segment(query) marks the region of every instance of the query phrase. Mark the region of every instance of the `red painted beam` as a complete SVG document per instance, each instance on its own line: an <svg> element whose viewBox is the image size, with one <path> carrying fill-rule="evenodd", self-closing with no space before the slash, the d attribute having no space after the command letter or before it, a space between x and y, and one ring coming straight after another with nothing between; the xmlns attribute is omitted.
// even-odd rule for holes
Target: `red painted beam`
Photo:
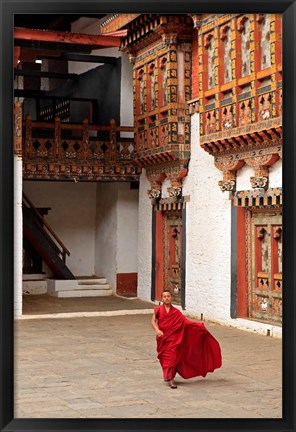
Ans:
<svg viewBox="0 0 296 432"><path fill-rule="evenodd" d="M22 29L14 28L14 38L22 40L30 40L51 42L62 43L69 43L73 44L90 45L96 47L120 47L120 38L113 36L92 35L63 32L50 31L44 30L26 29Z"/></svg>

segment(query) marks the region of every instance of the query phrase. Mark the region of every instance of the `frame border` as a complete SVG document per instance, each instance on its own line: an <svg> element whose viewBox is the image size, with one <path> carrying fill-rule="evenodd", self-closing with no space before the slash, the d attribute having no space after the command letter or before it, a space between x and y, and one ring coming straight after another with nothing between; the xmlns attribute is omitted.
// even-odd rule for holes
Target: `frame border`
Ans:
<svg viewBox="0 0 296 432"><path fill-rule="evenodd" d="M2 99L0 106L1 137L2 141L0 148L0 197L1 201L0 226L1 259L0 264L0 358L0 431L80 431L97 430L104 431L177 431L219 431L223 430L248 431L296 431L295 413L293 409L295 401L295 323L296 308L294 291L296 262L295 257L295 204L293 200L295 193L295 149L296 139L294 126L296 93L295 89L296 65L295 49L296 43L296 7L295 0L249 0L241 4L235 1L212 0L197 2L193 0L182 2L175 0L154 0L139 3L135 0L111 0L107 1L93 0L86 2L65 0L61 3L56 0L17 2L6 0L0 0L2 47L0 65L0 92ZM13 305L13 242L13 219L14 215L13 194L14 187L13 166L13 13L55 13L59 14L76 13L128 13L132 12L147 13L190 13L198 12L221 13L283 13L283 67L284 75L283 128L284 132L283 179L284 199L283 212L284 251L284 278L285 286L283 310L283 419L164 419L158 418L132 419L13 419L14 392L13 385L14 380L13 369L14 348L13 337L14 318Z"/></svg>

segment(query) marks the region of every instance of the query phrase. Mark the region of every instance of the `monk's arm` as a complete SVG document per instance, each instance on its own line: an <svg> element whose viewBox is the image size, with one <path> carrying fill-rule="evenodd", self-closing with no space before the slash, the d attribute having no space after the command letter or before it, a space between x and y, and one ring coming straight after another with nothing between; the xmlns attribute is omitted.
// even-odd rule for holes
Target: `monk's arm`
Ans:
<svg viewBox="0 0 296 432"><path fill-rule="evenodd" d="M163 336L163 332L158 328L157 320L155 314L155 312L152 317L151 324L153 328L154 329L156 334L158 337L162 337Z"/></svg>

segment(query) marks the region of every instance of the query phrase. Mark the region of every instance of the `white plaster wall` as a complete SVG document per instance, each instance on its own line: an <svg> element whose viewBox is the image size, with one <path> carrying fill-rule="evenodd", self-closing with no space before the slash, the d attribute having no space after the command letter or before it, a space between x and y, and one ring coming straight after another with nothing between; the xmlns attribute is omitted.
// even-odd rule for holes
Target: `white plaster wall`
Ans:
<svg viewBox="0 0 296 432"><path fill-rule="evenodd" d="M254 168L250 166L245 164L238 172L237 174L236 189L238 191L247 190L251 190L252 188L250 181L250 177L254 176L255 174Z"/></svg>
<svg viewBox="0 0 296 432"><path fill-rule="evenodd" d="M118 192L118 196L117 227L118 231L117 244L117 273L136 273L138 270L138 208L139 190L134 189L130 189L130 183L119 183Z"/></svg>
<svg viewBox="0 0 296 432"><path fill-rule="evenodd" d="M73 32L86 34L99 35L100 33L100 24L101 20L90 18L80 18L80 19L71 24L71 31ZM99 63L74 62L70 61L69 63L69 73L74 73L81 74L86 72L102 64ZM120 57L121 53L118 48L114 47L115 48L108 48L92 50L91 55L118 57Z"/></svg>
<svg viewBox="0 0 296 432"><path fill-rule="evenodd" d="M87 72L90 70L102 65L102 63L94 63L69 61L68 64L68 69L69 73L73 73L80 74ZM120 51L116 47L114 48L109 48L94 50L92 50L91 55L115 57L120 57L121 55Z"/></svg>
<svg viewBox="0 0 296 432"><path fill-rule="evenodd" d="M118 188L118 183L98 183L96 187L96 220L95 243L95 272L97 276L103 276L107 278L109 284L114 291L116 287L117 250L117 210Z"/></svg>
<svg viewBox="0 0 296 432"><path fill-rule="evenodd" d="M93 50L91 54L94 55L121 58L121 83L120 106L120 124L126 126L133 126L134 119L133 116L133 67L129 60L128 56L115 47L116 48L109 48ZM100 34L100 20L87 19L82 18L72 24L72 31L75 32L87 34ZM82 74L102 64L99 63L74 62L68 62L69 73ZM125 132L121 132L121 137L133 137L133 133Z"/></svg>
<svg viewBox="0 0 296 432"><path fill-rule="evenodd" d="M95 245L95 266L96 274L106 277L114 292L116 288L116 273L134 273L138 271L137 253L138 251L138 199L139 191L130 189L130 183L98 183L97 188L96 222Z"/></svg>
<svg viewBox="0 0 296 432"><path fill-rule="evenodd" d="M269 172L269 188L283 187L282 186L282 159L279 159L275 164L270 167Z"/></svg>
<svg viewBox="0 0 296 432"><path fill-rule="evenodd" d="M22 216L22 158L14 155L14 315L16 318L22 316L22 280L23 246Z"/></svg>
<svg viewBox="0 0 296 432"><path fill-rule="evenodd" d="M252 188L250 181L250 177L254 176L255 174L254 168L245 164L238 172L237 177L237 183L236 190L238 191L247 190L251 190ZM269 172L269 188L282 187L282 161L280 158L275 164L270 167Z"/></svg>
<svg viewBox="0 0 296 432"><path fill-rule="evenodd" d="M24 191L36 207L50 207L51 209L45 217L47 221L65 245L70 251L71 255L66 257L66 264L75 276L89 276L94 275L95 230L95 210L96 188L95 183L77 182L79 183L69 182L29 181L24 181Z"/></svg>
<svg viewBox="0 0 296 432"><path fill-rule="evenodd" d="M144 300L150 300L151 296L151 275L152 253L152 206L147 194L147 190L151 188L144 169L140 177L139 200L139 215L138 219L139 223L138 228L138 297Z"/></svg>
<svg viewBox="0 0 296 432"><path fill-rule="evenodd" d="M221 179L221 173L215 168L213 158L199 147L199 114L193 114L191 122L191 157L188 175L184 180L183 195L190 195L190 202L186 204L186 236L187 240L186 251L186 310L193 313L197 316L203 314L205 318L223 321L230 316L230 293L231 233L231 202L228 197L228 193L222 194L217 182Z"/></svg>

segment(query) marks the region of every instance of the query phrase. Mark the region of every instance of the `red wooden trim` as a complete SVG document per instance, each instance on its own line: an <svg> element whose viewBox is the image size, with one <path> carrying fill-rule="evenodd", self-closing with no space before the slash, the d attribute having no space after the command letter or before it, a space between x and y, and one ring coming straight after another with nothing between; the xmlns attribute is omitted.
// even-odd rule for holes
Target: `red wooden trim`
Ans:
<svg viewBox="0 0 296 432"><path fill-rule="evenodd" d="M63 43L68 43L75 44L96 46L101 47L120 47L121 42L120 38L112 36L92 35L72 33L62 32L49 31L45 30L25 29L20 29L16 28L14 31L14 39L41 41Z"/></svg>
<svg viewBox="0 0 296 432"><path fill-rule="evenodd" d="M136 296L137 294L137 286L138 274L136 273L117 273L116 278L116 293L119 295L132 296Z"/></svg>
<svg viewBox="0 0 296 432"><path fill-rule="evenodd" d="M161 300L161 294L164 288L163 284L164 278L164 271L163 236L163 213L160 211L156 211L156 240L155 238L156 244L156 271L155 275L156 281L155 287L156 286L155 292L156 296L156 300Z"/></svg>
<svg viewBox="0 0 296 432"><path fill-rule="evenodd" d="M245 209L239 206L237 209L237 316L242 318L247 316L247 296L246 273L246 250L245 243L246 245L245 222Z"/></svg>

